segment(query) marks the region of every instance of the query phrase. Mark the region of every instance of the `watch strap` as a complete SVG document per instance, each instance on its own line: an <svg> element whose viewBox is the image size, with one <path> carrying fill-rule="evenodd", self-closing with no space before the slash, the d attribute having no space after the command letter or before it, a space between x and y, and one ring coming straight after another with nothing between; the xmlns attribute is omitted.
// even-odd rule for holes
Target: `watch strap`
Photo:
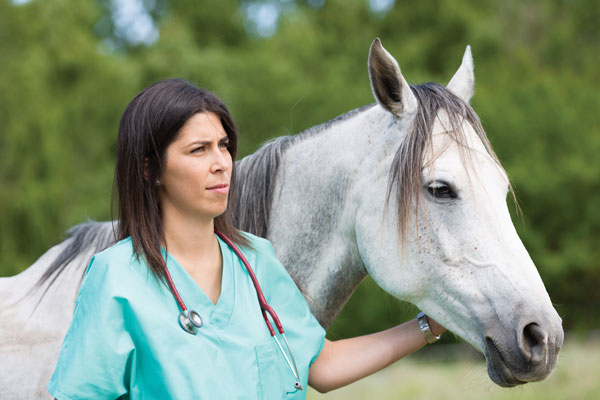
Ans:
<svg viewBox="0 0 600 400"><path fill-rule="evenodd" d="M426 339L427 343L433 343L440 339L442 335L434 335L431 329L425 313L420 311L417 316L419 327Z"/></svg>

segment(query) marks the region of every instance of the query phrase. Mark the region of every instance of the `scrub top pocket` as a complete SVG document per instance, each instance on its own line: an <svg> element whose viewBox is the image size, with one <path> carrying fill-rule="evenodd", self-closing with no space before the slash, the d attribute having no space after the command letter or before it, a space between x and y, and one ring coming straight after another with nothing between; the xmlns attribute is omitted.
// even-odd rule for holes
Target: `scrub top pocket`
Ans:
<svg viewBox="0 0 600 400"><path fill-rule="evenodd" d="M259 393L259 398L266 400L277 399L289 399L298 391L294 386L295 380L275 341L272 338L269 343L254 347L257 361L259 382L258 387Z"/></svg>

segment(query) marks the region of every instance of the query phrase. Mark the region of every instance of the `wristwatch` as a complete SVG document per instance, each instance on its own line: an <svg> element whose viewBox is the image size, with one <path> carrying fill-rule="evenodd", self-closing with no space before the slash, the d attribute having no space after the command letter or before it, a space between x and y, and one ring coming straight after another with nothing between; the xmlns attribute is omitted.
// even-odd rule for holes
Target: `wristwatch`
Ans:
<svg viewBox="0 0 600 400"><path fill-rule="evenodd" d="M428 344L429 343L433 343L440 339L442 335L434 335L429 325L427 317L424 312L419 312L417 316L419 327L420 329L423 333Z"/></svg>

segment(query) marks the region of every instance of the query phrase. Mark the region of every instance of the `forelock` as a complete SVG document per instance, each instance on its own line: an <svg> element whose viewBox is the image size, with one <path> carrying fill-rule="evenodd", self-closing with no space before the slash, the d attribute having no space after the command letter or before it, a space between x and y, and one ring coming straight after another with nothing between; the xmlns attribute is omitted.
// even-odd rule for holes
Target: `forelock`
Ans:
<svg viewBox="0 0 600 400"><path fill-rule="evenodd" d="M463 123L469 123L494 161L500 166L499 160L493 150L477 115L468 103L464 101L443 86L436 83L425 83L418 85L411 85L411 89L417 100L418 104L417 112L407 134L401 142L394 157L390 172L386 204L390 205L391 195L395 190L395 198L397 210L399 234L403 241L405 237L411 210L417 215L421 192L421 177L424 166L425 149L431 145L433 127L436 119L441 110L445 111L447 118L446 124L450 138L458 144L460 156L463 164L472 163L466 133L463 129Z"/></svg>

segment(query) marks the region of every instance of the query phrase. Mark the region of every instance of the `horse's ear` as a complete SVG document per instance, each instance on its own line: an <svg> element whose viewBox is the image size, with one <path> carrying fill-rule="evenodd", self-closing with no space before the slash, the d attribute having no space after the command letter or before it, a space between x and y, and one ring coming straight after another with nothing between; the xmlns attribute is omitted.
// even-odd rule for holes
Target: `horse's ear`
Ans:
<svg viewBox="0 0 600 400"><path fill-rule="evenodd" d="M372 91L376 99L381 106L398 117L402 117L416 113L417 107L417 101L409 86L403 77L397 62L383 47L379 38L376 38L371 45L369 54L368 63L370 80Z"/></svg>
<svg viewBox="0 0 600 400"><path fill-rule="evenodd" d="M474 87L475 83L473 61L471 51L471 47L468 45L463 56L462 62L458 70L448 84L447 88L463 100L468 104L474 93Z"/></svg>

